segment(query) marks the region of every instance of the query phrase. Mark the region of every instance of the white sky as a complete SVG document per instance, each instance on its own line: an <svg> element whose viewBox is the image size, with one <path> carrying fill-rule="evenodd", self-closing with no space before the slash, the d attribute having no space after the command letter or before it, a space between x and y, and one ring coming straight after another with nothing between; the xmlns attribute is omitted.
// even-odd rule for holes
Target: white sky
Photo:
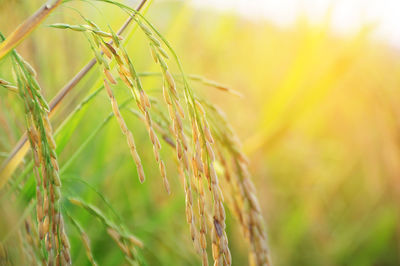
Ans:
<svg viewBox="0 0 400 266"><path fill-rule="evenodd" d="M304 13L308 14L312 21L319 22L325 16L329 8L333 6L333 26L336 31L344 33L348 33L358 29L363 24L368 23L372 23L376 24L375 32L377 37L388 41L392 44L400 48L400 0L192 0L193 4L200 7L204 6L224 10L234 10L247 17L254 18L262 18L270 20L280 25L287 26L294 22L300 13Z"/></svg>

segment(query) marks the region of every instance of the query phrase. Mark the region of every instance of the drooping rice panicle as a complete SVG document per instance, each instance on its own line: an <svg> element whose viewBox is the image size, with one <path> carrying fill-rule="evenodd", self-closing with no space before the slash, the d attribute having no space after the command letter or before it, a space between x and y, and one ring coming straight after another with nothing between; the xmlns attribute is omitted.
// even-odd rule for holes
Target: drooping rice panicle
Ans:
<svg viewBox="0 0 400 266"><path fill-rule="evenodd" d="M256 196L256 190L251 179L248 167L248 161L246 157L240 150L240 143L232 128L230 127L221 111L214 106L203 101L216 119L215 128L215 132L220 139L220 145L222 145L231 158L233 163L232 167L234 175L230 174L230 168L221 150L218 155L219 160L223 165L226 172L225 177L227 182L231 184L234 201L233 212L236 216L242 226L244 235L248 240L251 247L251 253L249 257L249 263L252 265L270 265L267 246L266 245L266 237L264 228L262 223L263 219L261 213L260 205Z"/></svg>
<svg viewBox="0 0 400 266"><path fill-rule="evenodd" d="M139 79L132 63L126 51L116 34L115 34L110 27L111 35L114 41L115 47L112 45L101 40L97 35L98 41L93 41L88 38L94 52L99 63L103 65L103 71L106 78L113 84L117 83L110 71L109 63L107 61L96 48L96 43L111 60L111 57L115 58L118 66L118 72L121 78L130 89L135 99L139 109L144 113L146 120L146 126L149 133L150 139L153 145L153 149L156 160L158 162L161 175L167 192L170 193L169 183L166 177L166 174L164 162L160 158L160 153L161 145L152 127L151 118L149 111L150 105L147 94L143 90ZM119 121L122 130L125 131L128 138L128 144L136 149L133 142L129 141L134 137L129 137L133 134L126 132L127 128L125 123L121 121L122 117L120 114L116 116ZM141 169L137 152L133 152L133 156L138 167L140 179L143 183L144 179L144 174ZM121 61L121 54L125 62Z"/></svg>
<svg viewBox="0 0 400 266"><path fill-rule="evenodd" d="M130 151L136 165L139 178L139 179L142 184L145 180L145 176L143 168L140 157L137 152L137 150L132 132L129 130L119 110L118 105L110 86L107 81L108 80L104 79L104 84L112 106L112 109L120 127L122 132L126 137Z"/></svg>
<svg viewBox="0 0 400 266"><path fill-rule="evenodd" d="M62 253L66 263L70 263L69 246L63 242L60 247L57 245L60 235L65 235L59 203L61 195L60 190L61 183L58 172L57 156L55 151L56 145L53 136L53 131L48 116L48 106L41 94L39 85L36 81L34 76L36 74L31 66L14 51L12 52L13 58L14 70L17 80L20 95L25 104L26 122L26 126L28 130L28 139L32 148L35 165L37 208L37 219L39 231L39 237L41 240L41 245L48 251L47 262L51 263L61 262L59 258Z"/></svg>
<svg viewBox="0 0 400 266"><path fill-rule="evenodd" d="M162 93L169 118L165 115L166 123L158 123L153 106L153 102L142 87L140 76L136 71L131 59L122 43L122 38L111 30L103 31L93 22L83 17L88 25L52 24L53 28L66 29L84 33L101 68L104 86L111 104L114 115L126 139L137 168L139 178L142 183L145 179L143 167L137 151L132 132L128 128L121 113L111 85L119 82L118 76L130 90L137 106L139 116L144 123L151 141L155 158L166 190L170 194L170 187L166 174L166 165L160 156L161 144L156 132L160 134L170 145L174 146L181 180L184 185L187 221L196 251L200 254L203 265L208 265L207 242L207 233L211 241L211 247L214 265L231 265L232 261L226 231L225 199L222 192L229 192L228 202L242 227L252 249L253 265L269 265L265 235L263 230L261 212L248 171L245 157L240 151L239 146L230 130L221 133L218 127L214 125L208 109L203 107L203 102L198 100L188 81L190 78L223 91L232 92L228 87L203 78L186 76L175 53L169 44L143 16L122 4L109 0L97 0L117 5L130 14L148 40L152 58L161 68L162 82ZM59 203L61 182L58 174L59 170L51 126L47 113L49 109L45 100L40 93L40 88L35 79L36 74L31 66L21 58L17 58L15 71L18 78L18 91L25 104L28 139L32 147L36 185L38 234L48 263L66 264L71 262L69 251L70 245L64 229L64 221L61 215ZM135 246L142 246L141 242L133 236L129 236L97 209L76 199L71 199L71 202L84 208L106 225L108 235L114 240L126 256L128 262L136 262ZM78 228L90 263L96 264L90 251L89 240L82 228ZM178 66L183 86L178 81L178 87L169 63L170 56ZM12 90L13 85L0 79L0 85ZM217 164L223 165L224 171L217 171ZM221 181L226 181L230 188L226 189ZM105 42L105 38L112 39L113 42ZM218 174L222 172L223 177L220 181ZM232 159L232 165L227 161Z"/></svg>
<svg viewBox="0 0 400 266"><path fill-rule="evenodd" d="M231 262L231 257L225 231L225 211L223 207L223 201L218 182L218 178L213 167L208 158L213 155L207 155L212 149L209 145L208 150L204 149L206 154L205 158L206 162L202 161L199 154L201 155L200 140L205 148L208 142L209 144L214 142L204 113L201 118L195 106L195 99L191 90L184 76L185 89L184 91L189 110L190 118L192 122L194 147L196 156L194 158L198 172L204 172L204 164L206 164L207 169L211 170L208 178L211 184L210 188L214 199L214 214L215 226L219 228L218 232L223 231L223 233L217 235L218 243L220 251L220 257L223 257L225 264L226 262L229 266ZM186 149L183 149L180 140L183 139L182 120L177 111L174 111L175 107L173 103L174 98L166 94L164 89L164 97L167 104L171 119L173 120L173 127L176 137L176 149L179 160L187 158ZM164 74L164 77L169 87L169 92L178 99L176 90L176 86L172 76L168 70L167 66L161 57L157 53L155 47L160 47L159 42L156 42L152 32L148 30L143 30L153 46L152 51L156 55L157 61L160 65ZM157 34L169 48L170 47L161 36ZM149 24L153 31L155 29ZM178 65L180 66L178 59L177 61ZM141 25L139 20L139 25Z"/></svg>

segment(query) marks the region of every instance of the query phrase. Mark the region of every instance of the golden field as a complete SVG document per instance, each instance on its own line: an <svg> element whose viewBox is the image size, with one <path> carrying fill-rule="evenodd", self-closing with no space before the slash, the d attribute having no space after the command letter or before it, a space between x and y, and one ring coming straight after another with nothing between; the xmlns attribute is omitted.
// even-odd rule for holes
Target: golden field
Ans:
<svg viewBox="0 0 400 266"><path fill-rule="evenodd" d="M329 12L320 23L311 23L308 17L300 15L295 24L289 27L280 27L266 20L250 20L231 13L196 8L181 2L153 1L144 14L170 42L180 58L186 73L199 75L226 85L241 96L224 92L197 82L191 82L197 94L220 107L240 138L244 152L249 158L249 167L261 206L272 265L400 265L400 260L400 49L373 38L375 25L367 25L352 34L340 35L333 32ZM106 92L102 91L65 126L60 126L79 103L102 83L96 68L68 95L51 120L55 131L61 128L56 137L63 196L80 197L103 210L108 215L117 217L145 244L140 254L147 265L201 265L200 257L195 254L185 216L185 197L169 146L161 151L166 163L172 194L166 194L153 157L152 145L141 122L126 110L122 112L135 137L147 178L145 184L140 184L124 138L115 119L102 123L111 111ZM36 70L45 98L50 100L73 75L93 57L84 37L76 32L51 28L46 26L58 22L77 24L81 17L71 8L76 8L104 28L109 24L116 30L127 17L115 8L108 8L102 3L95 3L96 8L86 2L72 1L62 5L20 45L16 48ZM30 159L29 154L0 193L2 198L1 213L8 217L0 222L0 238L2 242L15 221L20 221L27 205L16 207L21 200L28 202L32 195L33 174L25 171ZM4 162L24 131L23 107L17 95L0 87L0 163ZM99 265L125 265L124 255L107 236L106 230L86 212L65 201L65 207L82 225L90 236L93 254ZM41 5L42 1L0 1L0 31L6 36ZM131 29L126 47L140 72L156 72L158 67L153 64L144 33ZM247 265L247 245L241 236L240 229L231 212L227 211L226 224L233 265ZM66 224L71 244L71 254L75 265L89 265L78 233L71 224ZM143 86L150 96L159 97L159 77L142 77ZM0 61L0 78L12 80L9 58ZM128 94L121 89L114 92L121 103Z"/></svg>

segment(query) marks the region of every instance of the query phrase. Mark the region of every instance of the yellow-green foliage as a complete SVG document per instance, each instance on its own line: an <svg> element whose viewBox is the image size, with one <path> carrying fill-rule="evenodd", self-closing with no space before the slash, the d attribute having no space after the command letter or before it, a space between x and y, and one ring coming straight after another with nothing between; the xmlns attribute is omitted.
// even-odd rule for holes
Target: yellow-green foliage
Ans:
<svg viewBox="0 0 400 266"><path fill-rule="evenodd" d="M399 251L400 149L399 141L400 127L400 55L397 49L371 39L373 28L366 27L351 35L341 37L332 33L328 17L319 24L310 24L306 17L299 17L295 25L282 29L266 21L250 21L232 14L218 14L208 10L195 10L188 5L154 1L145 15L163 34L178 54L187 74L200 74L210 80L216 80L239 92L242 97L221 91L221 86L190 75L190 82L206 112L211 112L209 101L218 105L243 142L243 148L250 161L249 168L255 184L267 230L269 250L273 265L400 265ZM64 198L62 202L66 230L71 244L71 257L75 265L119 265L131 262L127 252L140 262L150 265L201 265L201 260L192 245L185 210L185 191L176 168L174 150L163 137L168 131L160 131L168 120L167 108L158 113L152 124L162 143L160 154L165 162L172 195L165 192L147 129L144 125L145 115L138 110L130 92L122 83L112 88L127 126L132 131L147 181L141 184L120 126L111 113L110 100L102 86L103 79L99 68L89 73L64 101L52 118ZM46 26L60 22L72 25L88 24L71 8L77 9L107 33L109 23L115 31L125 18L117 8L91 1L95 6L79 1L72 1L62 5L16 49L36 69L45 99L49 100L94 55L84 34L75 31L56 29ZM34 209L34 203L28 203L35 185L30 157L28 155L0 193L0 213L7 213L5 219L0 219L0 259L8 245L18 246L24 243L15 232ZM0 163L5 160L25 129L23 102L15 92L10 58L0 61L0 78L12 83L0 87ZM145 31L135 28L125 37L129 44L126 48L151 102L153 98L163 99L160 65L154 63ZM19 23L40 6L42 1L0 1L0 31L7 37ZM227 208L227 235L234 265L247 265L248 247L232 211ZM19 257L10 251L7 256L17 258L16 263L23 264L32 251L41 254L39 249L27 250L26 256ZM227 173L221 160L214 168L221 178ZM177 87L182 88L180 69L173 67ZM33 215L27 225L34 240L36 235ZM216 116L209 120L211 128L218 128L222 123ZM229 184L222 180L221 185L228 191ZM231 201L229 192L224 201ZM211 262L211 244L208 253Z"/></svg>
<svg viewBox="0 0 400 266"><path fill-rule="evenodd" d="M231 14L206 15L206 10L202 13L185 10L178 17L183 20L171 26L178 49L183 50L192 72L198 72L217 80L226 81L246 97L238 99L212 93L213 101L223 106L229 120L233 122L244 144L243 148L249 155L266 220L272 259L278 265L396 265L400 263L398 253L400 245L399 230L399 178L400 171L399 126L400 56L399 49L372 39L373 28L366 26L353 34L341 37L332 33L328 16L325 22L318 24L310 24L305 17L299 17L295 25L288 28L278 28L267 22L254 22L239 18Z"/></svg>

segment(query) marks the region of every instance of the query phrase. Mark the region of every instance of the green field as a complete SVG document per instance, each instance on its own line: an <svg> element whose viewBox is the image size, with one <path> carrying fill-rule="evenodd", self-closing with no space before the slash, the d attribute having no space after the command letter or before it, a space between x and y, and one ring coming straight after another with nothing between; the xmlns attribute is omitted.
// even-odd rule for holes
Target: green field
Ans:
<svg viewBox="0 0 400 266"><path fill-rule="evenodd" d="M329 13L321 23L311 23L308 17L300 15L294 25L284 28L265 20L253 21L232 13L196 8L182 1L146 1L137 14L138 1L83 0L53 1L57 6L42 6L44 1L0 0L0 31L5 39L0 45L0 265L132 265L328 265L400 265L400 50L373 38L374 28L368 24L352 34L341 36L333 33ZM95 65L80 78L73 77L93 58ZM117 32L130 15L133 19L122 33ZM47 11L49 16L38 20ZM58 97L64 88L65 97Z"/></svg>

